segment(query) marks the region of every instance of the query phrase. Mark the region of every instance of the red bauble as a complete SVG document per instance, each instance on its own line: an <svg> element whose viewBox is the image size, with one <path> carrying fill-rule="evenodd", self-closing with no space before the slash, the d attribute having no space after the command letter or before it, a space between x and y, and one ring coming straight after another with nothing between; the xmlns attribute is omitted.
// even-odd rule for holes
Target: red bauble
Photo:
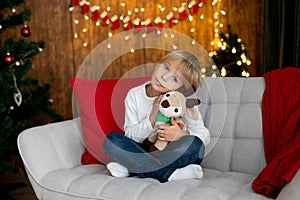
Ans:
<svg viewBox="0 0 300 200"><path fill-rule="evenodd" d="M30 28L28 26L24 26L21 30L21 35L24 37L29 37L30 36L32 32Z"/></svg>
<svg viewBox="0 0 300 200"><path fill-rule="evenodd" d="M4 58L4 62L8 64L12 64L10 63L14 62L14 60L15 60L13 56L9 54L7 54Z"/></svg>

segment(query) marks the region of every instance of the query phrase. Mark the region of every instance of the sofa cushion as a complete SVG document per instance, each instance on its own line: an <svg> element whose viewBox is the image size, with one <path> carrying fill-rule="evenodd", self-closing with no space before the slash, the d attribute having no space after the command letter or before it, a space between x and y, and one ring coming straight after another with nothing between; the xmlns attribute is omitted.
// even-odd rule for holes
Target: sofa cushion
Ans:
<svg viewBox="0 0 300 200"><path fill-rule="evenodd" d="M45 186L41 192L41 196L47 196L47 200L52 197L64 199L72 199L72 196L80 197L86 199L98 199L109 200L113 199L132 200L140 199L147 200L161 200L170 199L175 200L179 199L183 200L200 199L200 200L215 199L225 200L230 199L246 200L251 199L267 199L266 197L253 193L250 184L254 177L253 175L235 172L223 172L216 170L204 169L204 178L200 180L195 179L191 179L161 183L154 179L143 179L135 177L123 178L118 178L107 175L110 174L103 165L85 165L75 167L71 169L63 169L52 171L45 175L41 182Z"/></svg>
<svg viewBox="0 0 300 200"><path fill-rule="evenodd" d="M198 91L201 98L200 110L203 116L204 122L210 131L211 135L211 141L206 150L206 156L202 163L204 167L217 169L223 171L233 171L253 174L257 175L265 165L262 137L262 128L261 105L262 96L264 91L264 80L260 77L248 79L244 78L204 78L202 88Z"/></svg>
<svg viewBox="0 0 300 200"><path fill-rule="evenodd" d="M102 152L102 143L107 134L113 131L123 132L124 116L124 100L128 90L149 80L149 77L139 77L135 78L114 79L108 80L94 80L79 78L71 78L71 85L78 104L81 123L84 135L84 139L86 147L86 151L82 155L81 160L82 164L93 164L102 162L103 163L109 162L111 160Z"/></svg>

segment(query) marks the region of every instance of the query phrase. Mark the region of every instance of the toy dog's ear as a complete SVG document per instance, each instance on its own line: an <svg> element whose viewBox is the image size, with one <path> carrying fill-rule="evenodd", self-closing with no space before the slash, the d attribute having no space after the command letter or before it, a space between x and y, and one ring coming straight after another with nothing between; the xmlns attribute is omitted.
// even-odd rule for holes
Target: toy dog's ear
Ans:
<svg viewBox="0 0 300 200"><path fill-rule="evenodd" d="M201 103L200 99L196 99L195 98L191 99L186 99L186 107L188 108L192 108L196 105L199 105Z"/></svg>
<svg viewBox="0 0 300 200"><path fill-rule="evenodd" d="M196 108L193 107L196 105L198 105L202 102L198 99L187 99L186 102L187 109L187 113L190 118L194 120L198 120L199 116L197 111Z"/></svg>

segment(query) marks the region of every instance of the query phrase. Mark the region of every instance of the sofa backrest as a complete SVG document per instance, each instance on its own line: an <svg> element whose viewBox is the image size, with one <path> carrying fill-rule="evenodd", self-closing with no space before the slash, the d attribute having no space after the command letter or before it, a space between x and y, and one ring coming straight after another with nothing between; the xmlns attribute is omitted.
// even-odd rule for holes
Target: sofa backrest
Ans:
<svg viewBox="0 0 300 200"><path fill-rule="evenodd" d="M243 172L257 175L265 165L265 160L263 146L261 107L261 103L265 85L263 77L243 78L207 78L203 79L202 87L197 92L197 96L201 98L200 110L202 114L205 125L210 130L211 136L211 142L206 148L206 156L202 163L203 167L215 169L222 171L229 171Z"/></svg>

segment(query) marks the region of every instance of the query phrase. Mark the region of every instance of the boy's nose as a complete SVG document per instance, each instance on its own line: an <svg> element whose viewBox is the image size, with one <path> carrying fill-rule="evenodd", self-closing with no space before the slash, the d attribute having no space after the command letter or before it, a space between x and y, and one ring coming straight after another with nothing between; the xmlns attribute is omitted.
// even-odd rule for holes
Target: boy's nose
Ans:
<svg viewBox="0 0 300 200"><path fill-rule="evenodd" d="M166 75L165 73L162 77L163 80L166 81L169 79L170 75L168 72Z"/></svg>

